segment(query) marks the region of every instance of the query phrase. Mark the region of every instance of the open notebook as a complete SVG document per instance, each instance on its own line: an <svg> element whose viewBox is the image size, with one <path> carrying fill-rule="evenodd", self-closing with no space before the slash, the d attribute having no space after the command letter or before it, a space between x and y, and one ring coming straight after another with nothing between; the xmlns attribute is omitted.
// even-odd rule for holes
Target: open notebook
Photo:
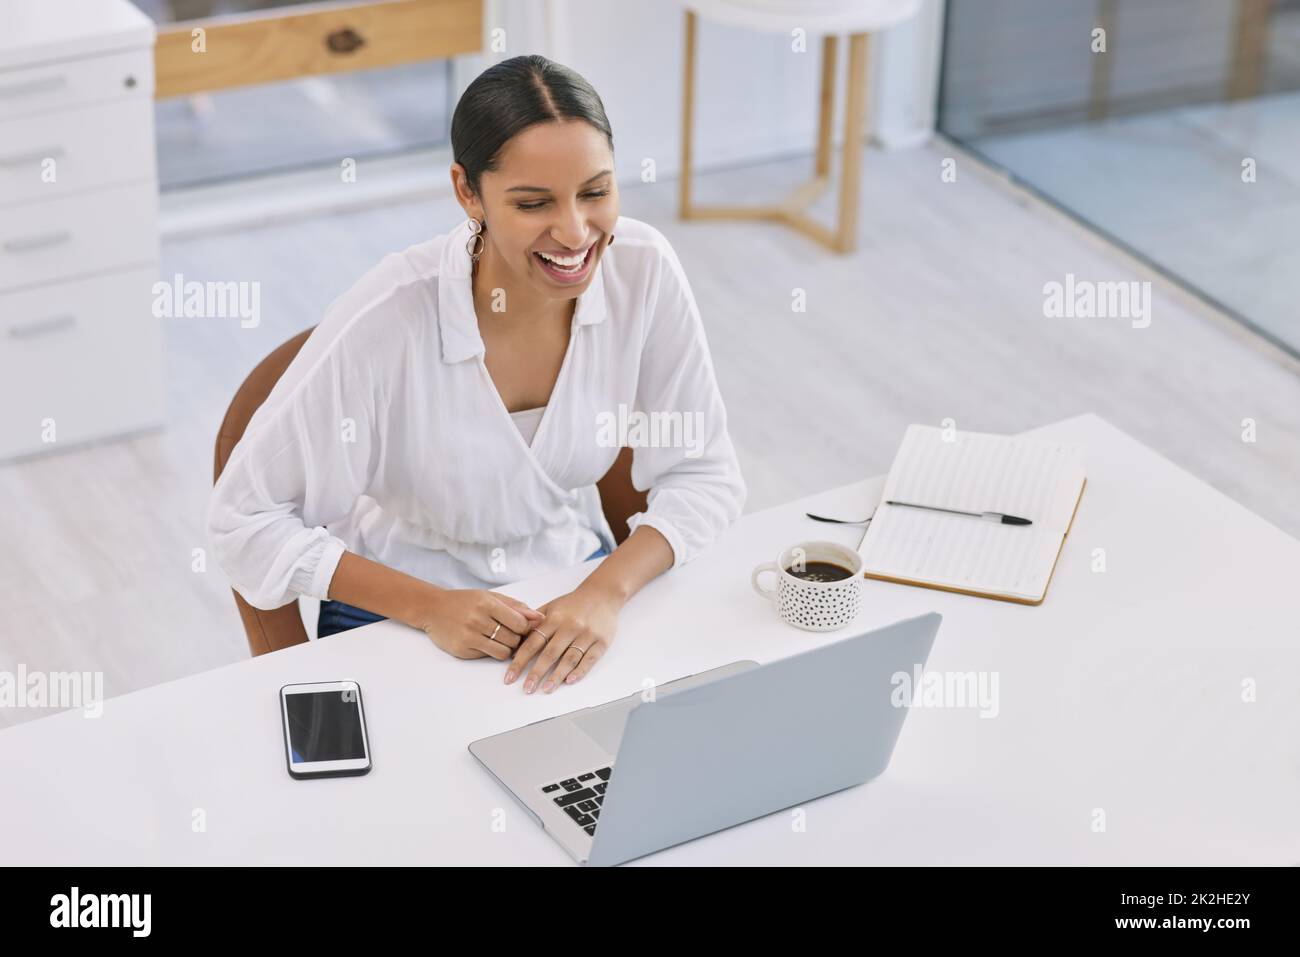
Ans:
<svg viewBox="0 0 1300 957"><path fill-rule="evenodd" d="M910 425L889 472L881 499L859 547L867 577L1029 604L1041 604L1085 485L1083 453L1079 447L1044 440L968 432L947 433L933 426ZM983 518L883 504L888 501L901 501L977 513L992 511L1031 519L1032 526L1007 525Z"/></svg>

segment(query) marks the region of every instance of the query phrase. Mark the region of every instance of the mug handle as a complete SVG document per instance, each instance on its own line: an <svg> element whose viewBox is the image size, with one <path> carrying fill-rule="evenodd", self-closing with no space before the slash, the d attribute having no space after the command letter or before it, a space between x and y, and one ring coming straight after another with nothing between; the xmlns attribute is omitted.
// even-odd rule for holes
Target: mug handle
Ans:
<svg viewBox="0 0 1300 957"><path fill-rule="evenodd" d="M775 562L765 562L756 567L753 572L751 578L751 583L755 591L762 596L770 600L775 600L777 593L775 588L769 589L760 585L760 576L769 572L775 575L779 573L779 568Z"/></svg>

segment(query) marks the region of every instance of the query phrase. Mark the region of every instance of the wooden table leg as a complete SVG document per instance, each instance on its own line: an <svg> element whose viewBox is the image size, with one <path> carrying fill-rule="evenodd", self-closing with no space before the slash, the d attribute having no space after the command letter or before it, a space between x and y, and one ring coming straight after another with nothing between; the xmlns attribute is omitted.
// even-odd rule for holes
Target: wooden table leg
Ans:
<svg viewBox="0 0 1300 957"><path fill-rule="evenodd" d="M835 244L835 248L841 253L853 251L857 245L861 166L865 125L868 34L858 33L850 36L846 101L846 108L840 198Z"/></svg>
<svg viewBox="0 0 1300 957"><path fill-rule="evenodd" d="M1109 112L1113 71L1114 43L1116 31L1118 0L1097 0L1096 26L1103 30L1105 35L1106 53L1091 53L1091 71L1090 76L1088 117L1089 121L1097 121L1105 118Z"/></svg>
<svg viewBox="0 0 1300 957"><path fill-rule="evenodd" d="M691 218L691 170L696 37L697 15L688 9L685 13L685 30L684 57L681 162L679 181L679 217L684 220Z"/></svg>
<svg viewBox="0 0 1300 957"><path fill-rule="evenodd" d="M831 35L823 38L816 149L814 177L779 203L753 206L709 204L695 207L692 198L692 159L697 29L697 15L687 9L683 61L682 144L678 215L683 220L780 221L837 252L851 252L856 248L861 167L865 126L868 33L853 34L849 39L848 82L845 115L845 137L838 217L834 230L815 220L805 211L830 184L831 151L838 50L838 37Z"/></svg>
<svg viewBox="0 0 1300 957"><path fill-rule="evenodd" d="M1236 7L1236 19L1229 80L1227 87L1227 99L1251 98L1259 95L1265 74L1272 0L1238 0Z"/></svg>
<svg viewBox="0 0 1300 957"><path fill-rule="evenodd" d="M816 177L829 176L832 144L832 127L834 115L835 86L837 77L837 61L838 37L832 33L823 37L819 107L818 137L815 170Z"/></svg>

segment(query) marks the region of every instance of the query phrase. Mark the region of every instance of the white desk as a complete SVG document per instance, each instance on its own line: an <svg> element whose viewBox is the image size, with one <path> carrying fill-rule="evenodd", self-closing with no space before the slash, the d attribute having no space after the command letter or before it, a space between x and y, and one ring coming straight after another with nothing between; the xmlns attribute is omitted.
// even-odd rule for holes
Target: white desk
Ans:
<svg viewBox="0 0 1300 957"><path fill-rule="evenodd" d="M787 811L642 859L653 864L1300 864L1300 604L1297 599L1300 544L1093 415L1037 430L1087 447L1089 483L1044 605L1034 608L871 581L858 627L875 626L934 609L945 615L928 669L999 672L1000 715L984 720L973 710L918 709L909 714L889 769L875 781L806 805L806 831L796 832ZM415 630L386 622L110 700L98 720L70 711L0 732L4 864L281 863L285 864L568 863L568 858L465 751L469 740L638 690L645 676L660 682L746 656L769 661L833 638L788 629L750 589L749 570L791 541L818 536L855 542L861 530L818 525L802 518L805 509L856 517L868 513L883 481L876 478L745 517L702 557L653 583L626 608L613 649L584 681L543 697L502 685L500 663L451 659ZM297 782L286 774L276 695L281 684L342 678L361 682L370 726L375 769L365 777ZM538 603L581 580L576 568L504 590ZM1091 571L1093 548L1106 549L1106 572ZM1258 701L1241 701L1241 683L1256 680ZM194 808L206 811L206 833L191 830ZM1106 810L1105 833L1092 831L1094 808ZM503 809L505 831L493 830L494 809Z"/></svg>

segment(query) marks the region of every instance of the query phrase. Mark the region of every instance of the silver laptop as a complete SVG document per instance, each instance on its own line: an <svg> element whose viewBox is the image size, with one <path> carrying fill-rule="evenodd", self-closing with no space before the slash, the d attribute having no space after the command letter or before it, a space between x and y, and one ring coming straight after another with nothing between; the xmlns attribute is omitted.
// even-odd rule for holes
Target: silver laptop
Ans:
<svg viewBox="0 0 1300 957"><path fill-rule="evenodd" d="M578 863L612 866L867 781L886 769L907 712L892 703L895 673L910 674L927 659L942 616L930 613L770 662L739 661L617 700L542 721L470 743L469 750Z"/></svg>

